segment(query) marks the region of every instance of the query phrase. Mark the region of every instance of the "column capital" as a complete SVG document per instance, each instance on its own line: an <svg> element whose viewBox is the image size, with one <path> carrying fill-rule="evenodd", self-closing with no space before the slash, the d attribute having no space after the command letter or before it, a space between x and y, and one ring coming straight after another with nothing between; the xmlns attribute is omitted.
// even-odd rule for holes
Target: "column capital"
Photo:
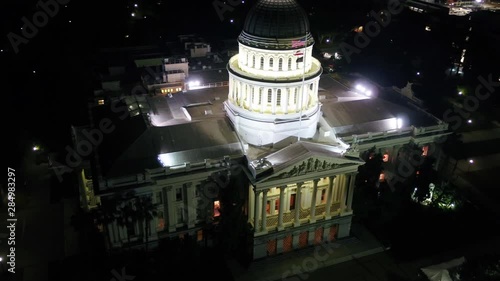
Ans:
<svg viewBox="0 0 500 281"><path fill-rule="evenodd" d="M299 187L302 187L304 184L304 182L298 182L296 183L297 187L301 188Z"/></svg>
<svg viewBox="0 0 500 281"><path fill-rule="evenodd" d="M333 176L329 176L330 181L331 180L333 180L338 176L336 175L331 175Z"/></svg>
<svg viewBox="0 0 500 281"><path fill-rule="evenodd" d="M321 180L319 179L313 179L313 183L316 184Z"/></svg>
<svg viewBox="0 0 500 281"><path fill-rule="evenodd" d="M262 190L257 190L255 189L254 191L257 196L261 194L262 192Z"/></svg>
<svg viewBox="0 0 500 281"><path fill-rule="evenodd" d="M285 188L286 190L287 186L285 185L281 186L279 186L280 191L284 191Z"/></svg>

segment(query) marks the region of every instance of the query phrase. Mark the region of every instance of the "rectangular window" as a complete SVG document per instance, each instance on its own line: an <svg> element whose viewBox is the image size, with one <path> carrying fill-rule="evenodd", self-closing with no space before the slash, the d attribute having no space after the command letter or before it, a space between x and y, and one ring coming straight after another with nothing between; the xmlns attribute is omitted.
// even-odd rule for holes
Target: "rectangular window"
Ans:
<svg viewBox="0 0 500 281"><path fill-rule="evenodd" d="M266 212L268 215L271 214L270 211L270 201L267 201L266 206Z"/></svg>
<svg viewBox="0 0 500 281"><path fill-rule="evenodd" d="M280 200L278 199L276 199L275 204L275 211L279 213L280 204Z"/></svg>
<svg viewBox="0 0 500 281"><path fill-rule="evenodd" d="M214 201L214 209L213 214L214 212L214 217L219 217L220 215L220 201L216 200L218 201Z"/></svg>
<svg viewBox="0 0 500 281"><path fill-rule="evenodd" d="M177 209L177 224L182 224L184 221L184 210L182 206L178 206Z"/></svg>
<svg viewBox="0 0 500 281"><path fill-rule="evenodd" d="M160 191L161 192L156 192L156 204L163 204L162 192Z"/></svg>
<svg viewBox="0 0 500 281"><path fill-rule="evenodd" d="M176 188L176 201L182 201L183 199L182 192L182 188Z"/></svg>
<svg viewBox="0 0 500 281"><path fill-rule="evenodd" d="M269 90L268 93L267 101L270 105L272 102L272 90Z"/></svg>
<svg viewBox="0 0 500 281"><path fill-rule="evenodd" d="M198 230L197 233L197 241L199 242L203 240L203 230Z"/></svg>
<svg viewBox="0 0 500 281"><path fill-rule="evenodd" d="M201 185L199 184L198 183L195 187L195 197L200 197L201 189Z"/></svg>
<svg viewBox="0 0 500 281"><path fill-rule="evenodd" d="M326 189L324 189L320 192L322 192L321 195L321 202L322 204L326 203Z"/></svg>
<svg viewBox="0 0 500 281"><path fill-rule="evenodd" d="M163 231L165 226L165 222L164 218L163 211L159 211L157 214L158 222L157 227L157 231Z"/></svg>
<svg viewBox="0 0 500 281"><path fill-rule="evenodd" d="M427 145L425 146L423 146L422 149L422 156L428 156L429 146Z"/></svg>
<svg viewBox="0 0 500 281"><path fill-rule="evenodd" d="M295 208L296 194L291 194L290 199L290 210L294 210Z"/></svg>

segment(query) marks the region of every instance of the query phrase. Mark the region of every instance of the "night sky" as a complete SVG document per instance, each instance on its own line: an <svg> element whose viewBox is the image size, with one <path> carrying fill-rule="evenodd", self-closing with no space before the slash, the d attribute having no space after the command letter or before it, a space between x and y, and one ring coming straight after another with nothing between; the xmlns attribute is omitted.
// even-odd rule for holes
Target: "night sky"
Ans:
<svg viewBox="0 0 500 281"><path fill-rule="evenodd" d="M2 11L0 64L4 69L3 93L7 98L7 110L2 111L12 129L31 137L45 136L51 147L56 148L68 144L70 125L87 124L87 100L92 95L95 67L103 63L96 55L98 48L143 45L161 45L168 41L175 41L177 35L196 33L210 40L235 39L241 30L246 13L255 1L249 0L234 6L232 11L225 11L221 22L212 0L194 1L139 0L135 1L80 1L72 0L66 6L58 5L59 9L37 33L25 44L20 44L17 55L13 50L7 36L12 32L21 35L22 17L33 20L33 15L39 11L38 1L9 1L3 4ZM351 71L362 71L385 83L401 86L414 77L415 67L411 62L417 60L424 60L424 66L431 70L440 70L439 74L427 76L442 79L442 71L435 66L436 60L445 62L450 43L447 37L450 32L445 28L431 37L423 31L422 25L434 19L416 19L405 15L375 39L349 66ZM370 20L366 15L371 10L379 10L385 7L384 0L343 1L339 0L298 0L309 14L313 33L331 29L346 31L358 24L363 24ZM494 24L480 23L476 38L476 53L470 52L472 56L476 56L475 70L493 71L494 65L490 62L498 60L497 43L484 34L496 33L499 20L495 18ZM454 31L454 23L442 23ZM433 85L441 81L428 81Z"/></svg>

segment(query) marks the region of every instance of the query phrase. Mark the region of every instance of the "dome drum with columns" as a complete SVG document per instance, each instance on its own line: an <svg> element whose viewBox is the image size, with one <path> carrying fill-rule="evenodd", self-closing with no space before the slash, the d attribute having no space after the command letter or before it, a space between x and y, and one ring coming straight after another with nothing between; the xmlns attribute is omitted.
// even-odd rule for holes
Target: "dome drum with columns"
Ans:
<svg viewBox="0 0 500 281"><path fill-rule="evenodd" d="M243 30L239 37L239 54L231 58L228 64L229 80L229 88L228 99L225 104L227 114L244 141L254 145L263 145L272 144L291 136L310 138L314 136L320 115L320 104L318 98L319 79L322 72L321 63L312 56L314 41L309 31L309 22L306 14L295 0L260 0L252 9L247 16Z"/></svg>

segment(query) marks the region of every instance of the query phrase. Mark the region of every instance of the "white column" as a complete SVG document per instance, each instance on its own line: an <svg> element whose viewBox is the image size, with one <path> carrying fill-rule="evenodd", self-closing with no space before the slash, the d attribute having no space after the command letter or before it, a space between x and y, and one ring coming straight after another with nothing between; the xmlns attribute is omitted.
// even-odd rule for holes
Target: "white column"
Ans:
<svg viewBox="0 0 500 281"><path fill-rule="evenodd" d="M330 219L331 217L331 208L333 196L333 185L335 177L336 176L330 176L329 179L329 183L327 193L327 199L325 213L325 219Z"/></svg>
<svg viewBox="0 0 500 281"><path fill-rule="evenodd" d="M260 197L261 191L255 191L255 204L254 223L254 230L255 232L259 232L260 231L259 226L260 207L261 202Z"/></svg>
<svg viewBox="0 0 500 281"><path fill-rule="evenodd" d="M195 187L191 182L186 184L186 192L187 198L186 202L188 219L187 220L188 224L188 228L192 228L195 227L196 220L197 200L193 199L195 198Z"/></svg>
<svg viewBox="0 0 500 281"><path fill-rule="evenodd" d="M251 222L255 217L255 194L251 187L248 191L249 193L249 200L248 205L249 209L248 214L248 223L252 223Z"/></svg>
<svg viewBox="0 0 500 281"><path fill-rule="evenodd" d="M283 217L285 209L285 196L286 186L281 186L280 189L280 195L279 202L280 206L279 207L278 224L277 228L279 232L280 231L284 229L283 222Z"/></svg>
<svg viewBox="0 0 500 281"><path fill-rule="evenodd" d="M358 173L352 173L350 176L350 181L348 190L346 211L349 212L353 211L352 210L352 204L354 192L356 175Z"/></svg>
<svg viewBox="0 0 500 281"><path fill-rule="evenodd" d="M262 205L262 221L261 232L267 232L267 220L266 222L267 217L267 213L266 209L267 205L267 196L268 190L264 190L263 192Z"/></svg>
<svg viewBox="0 0 500 281"><path fill-rule="evenodd" d="M175 190L172 186L168 186L170 187L167 187L167 196L168 216L168 226L169 232L174 232L176 229L176 210L175 201L176 203L175 196Z"/></svg>
<svg viewBox="0 0 500 281"><path fill-rule="evenodd" d="M310 223L314 223L316 220L316 212L317 188L319 179L314 179L313 182L313 187L312 198L310 216Z"/></svg>
<svg viewBox="0 0 500 281"><path fill-rule="evenodd" d="M348 184L349 186L350 176L345 174L343 175L343 179L341 183L341 203L340 201L341 209L341 213L344 213L346 210L347 206L346 204L347 198Z"/></svg>
<svg viewBox="0 0 500 281"><path fill-rule="evenodd" d="M301 188L303 184L302 182L298 182L297 185L295 201L295 215L294 226L300 226L300 219L301 201Z"/></svg>

